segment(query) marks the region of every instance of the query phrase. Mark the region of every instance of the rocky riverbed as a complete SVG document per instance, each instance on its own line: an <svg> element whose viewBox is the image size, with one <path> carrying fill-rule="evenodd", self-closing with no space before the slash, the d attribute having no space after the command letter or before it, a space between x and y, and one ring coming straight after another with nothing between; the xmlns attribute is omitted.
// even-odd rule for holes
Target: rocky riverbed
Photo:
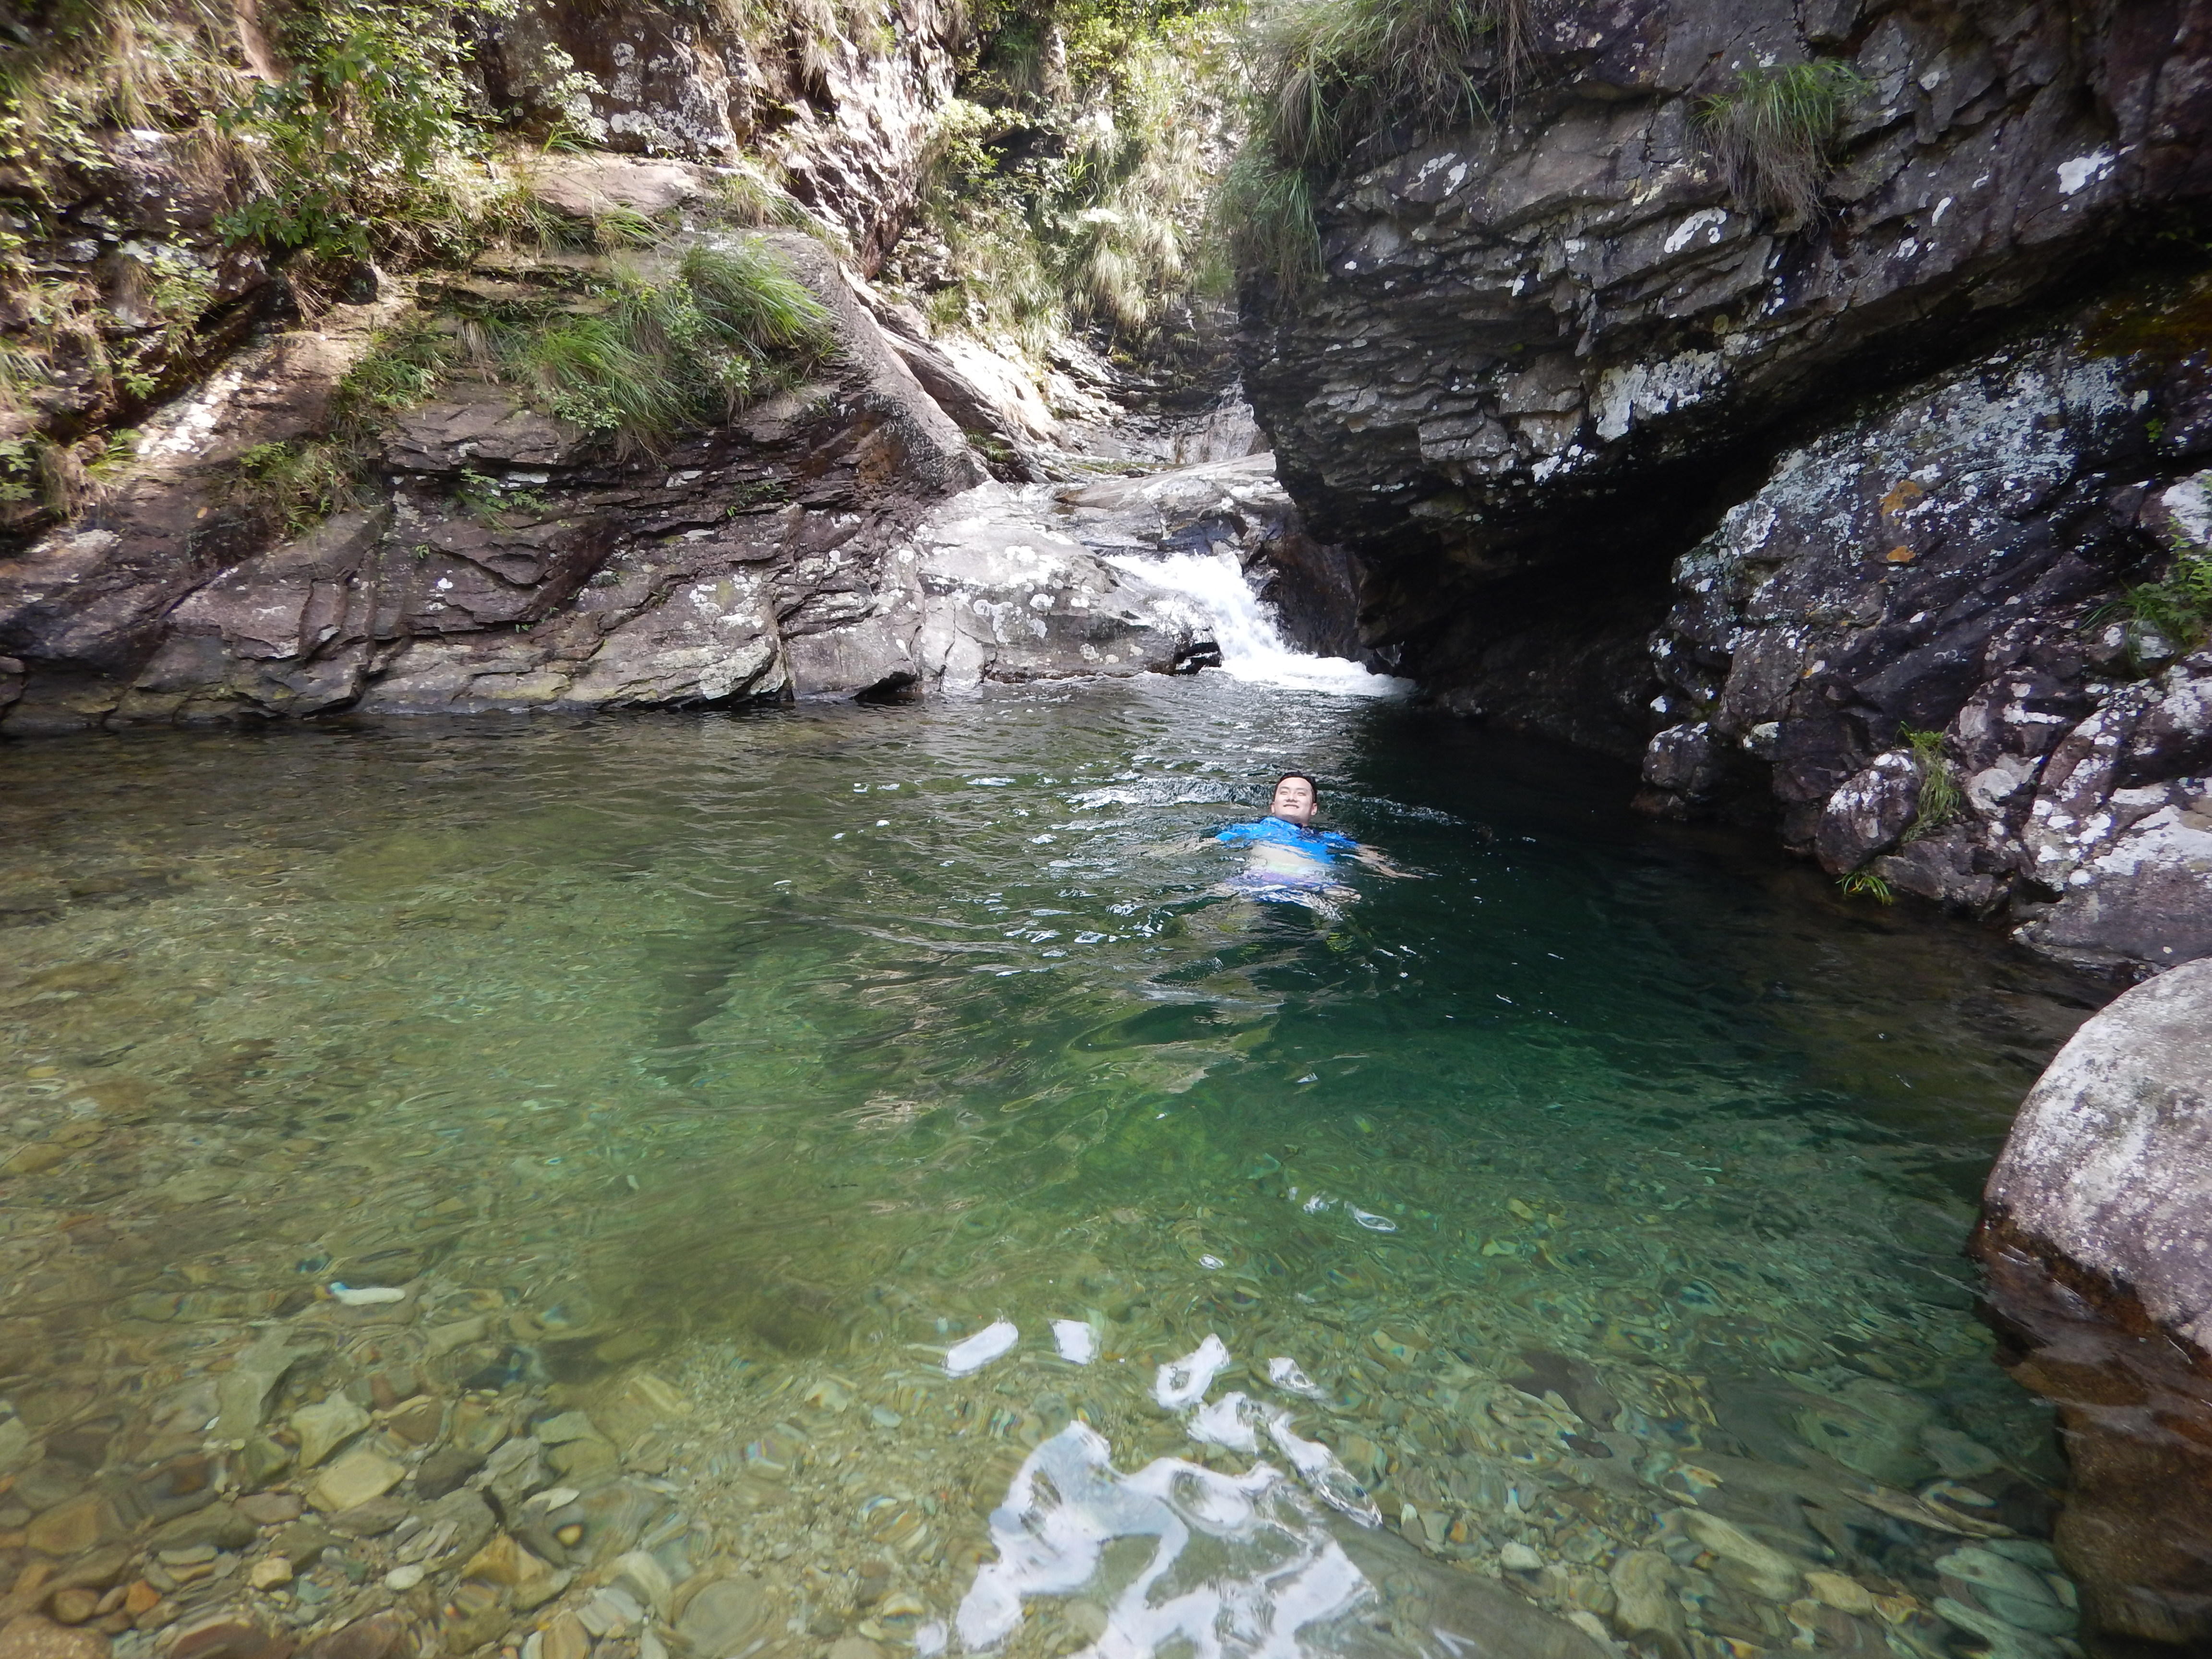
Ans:
<svg viewBox="0 0 2212 1659"><path fill-rule="evenodd" d="M1587 828L1618 783L1481 749L1450 775L1341 787L1340 818L1425 871L1327 937L1221 908L1213 854L1150 851L1233 812L1241 780L1279 754L1352 774L1476 736L1398 706L1156 677L1117 686L997 691L958 709L853 707L508 728L402 722L253 738L216 732L68 739L12 754L0 1221L0 1538L12 1656L477 1654L579 1659L1107 1650L1172 1626L1243 1651L1425 1652L1440 1627L1517 1659L1826 1650L1944 1656L1961 1636L2039 1659L2070 1653L2074 1592L2049 1553L2057 1465L2045 1419L1996 1369L1955 1267L1972 1210L1959 1185L2075 1011L1962 933L1935 956L1909 932L1839 932L1626 825ZM1966 1026L2008 1030L2017 1054L1960 1042Z"/></svg>

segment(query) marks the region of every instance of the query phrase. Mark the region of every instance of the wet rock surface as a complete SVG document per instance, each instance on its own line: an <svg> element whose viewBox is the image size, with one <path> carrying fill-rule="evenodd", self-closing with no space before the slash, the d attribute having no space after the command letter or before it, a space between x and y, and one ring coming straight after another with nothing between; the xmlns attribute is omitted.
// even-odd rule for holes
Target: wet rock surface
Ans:
<svg viewBox="0 0 2212 1659"><path fill-rule="evenodd" d="M2081 1027L2029 1095L1988 1185L1977 1251L1990 1272L1990 1297L2014 1376L2057 1402L2073 1476L2057 1543L2082 1583L2091 1618L2109 1633L2194 1651L2212 1639L2212 1594L2206 1591L2205 1563L2212 1559L2212 1360L2208 1360L2208 1322L2212 1314L2212 963L2193 962L2133 989Z"/></svg>
<svg viewBox="0 0 2212 1659"><path fill-rule="evenodd" d="M2187 289L2097 307L2066 326L1939 378L1783 457L1761 487L1674 567L1674 605L1650 642L1662 729L1645 750L1646 806L1680 813L1744 793L1771 794L1784 840L1838 876L1863 869L1900 890L1984 915L2008 906L2023 943L2083 967L2139 975L2212 953L2212 660L2130 618L2120 595L2127 581L2203 555L2203 434L2191 413L2203 403L2203 356L2139 345L2201 301Z"/></svg>

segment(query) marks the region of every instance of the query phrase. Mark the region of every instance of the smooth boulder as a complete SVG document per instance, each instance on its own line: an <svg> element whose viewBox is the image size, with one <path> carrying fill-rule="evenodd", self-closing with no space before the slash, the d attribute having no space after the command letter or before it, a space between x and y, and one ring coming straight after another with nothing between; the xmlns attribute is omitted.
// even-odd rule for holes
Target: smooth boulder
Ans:
<svg viewBox="0 0 2212 1659"><path fill-rule="evenodd" d="M2064 1564L2081 1584L2085 1613L2105 1633L2200 1653L2212 1647L2212 959L2182 965L2131 990L2086 1023L2053 1060L2025 1102L1984 1192L1984 1216L1973 1247L1990 1273L1990 1304L2002 1341L2000 1357L2018 1380L2055 1401L2070 1468L2069 1488L2055 1539Z"/></svg>

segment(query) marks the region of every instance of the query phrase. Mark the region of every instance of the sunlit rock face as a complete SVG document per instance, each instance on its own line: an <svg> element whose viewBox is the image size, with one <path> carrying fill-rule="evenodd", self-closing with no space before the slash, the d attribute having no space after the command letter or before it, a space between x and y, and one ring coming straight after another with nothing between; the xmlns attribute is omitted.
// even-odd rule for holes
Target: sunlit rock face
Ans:
<svg viewBox="0 0 2212 1659"><path fill-rule="evenodd" d="M788 50L784 30L766 27L756 43L704 26L714 9L631 0L613 8L562 0L532 0L492 29L483 71L498 101L558 106L594 141L618 152L722 163L749 158L771 164L799 198L842 230L869 270L896 240L916 204L922 154L933 115L952 93L957 57L972 33L972 21L957 6L911 0L879 31L820 26L803 52ZM566 91L555 82L550 48L592 80L587 90Z"/></svg>
<svg viewBox="0 0 2212 1659"><path fill-rule="evenodd" d="M818 242L779 233L773 246L824 302L836 345L813 377L656 456L626 458L497 386L459 384L397 417L384 437L366 503L276 547L229 538L226 471L243 450L310 431L379 313L376 307L251 351L149 427L131 475L87 520L46 536L0 573L0 735L33 736L99 727L315 716L728 705L765 697L957 692L991 681L1172 670L1194 642L1188 625L1164 617L1155 593L1044 522L1044 506L991 482L958 426L915 380Z"/></svg>
<svg viewBox="0 0 2212 1659"><path fill-rule="evenodd" d="M2212 1604L2204 1570L2212 1555L2212 963L2198 962L2136 988L2085 1024L2052 1063L2026 1102L1989 1184L1975 1249L1990 1271L1990 1300L2008 1366L2020 1381L2056 1401L2074 1478L2057 1540L2067 1565L2082 1584L2087 1612L2103 1633L2200 1653L2212 1638Z"/></svg>

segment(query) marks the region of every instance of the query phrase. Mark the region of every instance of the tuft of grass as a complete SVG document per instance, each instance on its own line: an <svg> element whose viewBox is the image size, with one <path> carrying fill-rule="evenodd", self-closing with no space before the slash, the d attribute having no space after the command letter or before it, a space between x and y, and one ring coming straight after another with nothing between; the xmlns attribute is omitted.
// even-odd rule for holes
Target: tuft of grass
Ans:
<svg viewBox="0 0 2212 1659"><path fill-rule="evenodd" d="M1490 115L1490 94L1510 97L1526 67L1534 39L1534 0L1274 0L1255 12L1244 37L1247 137L1216 192L1214 216L1238 272L1263 274L1273 282L1276 302L1285 304L1321 274L1320 239L1314 204L1327 182L1342 171L1361 143L1395 130L1434 133L1467 127Z"/></svg>
<svg viewBox="0 0 2212 1659"><path fill-rule="evenodd" d="M2092 613L2091 623L2100 622L2117 616L2159 635L2179 653L2193 649L2212 634L2212 552L2177 550L2167 574L2158 581L2124 586L2121 597Z"/></svg>
<svg viewBox="0 0 2212 1659"><path fill-rule="evenodd" d="M1894 902L1894 892L1886 879L1867 868L1850 872L1838 878L1838 886L1845 897L1867 896L1886 905Z"/></svg>
<svg viewBox="0 0 2212 1659"><path fill-rule="evenodd" d="M420 318L374 336L364 355L340 380L331 398L329 430L323 435L258 445L246 451L233 464L222 493L228 503L246 512L273 532L296 538L331 514L362 501L369 455L386 416L424 401L435 392L455 362L456 342Z"/></svg>
<svg viewBox="0 0 2212 1659"><path fill-rule="evenodd" d="M1509 91L1526 61L1532 33L1532 0L1285 0L1258 15L1249 46L1255 95L1255 129L1276 161L1284 166L1335 170L1361 141L1400 125L1435 132L1467 126L1488 113L1475 67L1486 62L1497 85Z"/></svg>
<svg viewBox="0 0 2212 1659"><path fill-rule="evenodd" d="M1900 726L1898 733L1911 756L1919 780L1918 805L1914 821L1902 838L1907 843L1931 834L1955 817L1965 803L1954 769L1943 750L1944 739L1942 732Z"/></svg>
<svg viewBox="0 0 2212 1659"><path fill-rule="evenodd" d="M265 443L246 449L234 462L223 494L230 504L242 508L270 530L289 537L299 536L331 515L360 501L364 470L356 450L331 439L307 439Z"/></svg>
<svg viewBox="0 0 2212 1659"><path fill-rule="evenodd" d="M1297 294L1321 274L1320 236L1314 210L1314 182L1310 169L1283 164L1261 146L1249 145L1233 160L1218 196L1216 216L1237 270L1263 273L1273 281L1278 295L1285 298Z"/></svg>
<svg viewBox="0 0 2212 1659"><path fill-rule="evenodd" d="M605 312L531 325L501 325L489 345L500 377L527 386L550 411L609 438L623 458L656 453L678 433L729 416L829 349L828 315L821 303L757 238L689 248L672 278L656 283L633 273L617 277Z"/></svg>
<svg viewBox="0 0 2212 1659"><path fill-rule="evenodd" d="M1694 114L1695 125L1731 194L1744 206L1809 221L1819 212L1820 190L1832 163L1834 145L1850 103L1869 91L1871 84L1855 67L1840 60L1821 59L1784 67L1741 70L1729 90L1701 100Z"/></svg>

